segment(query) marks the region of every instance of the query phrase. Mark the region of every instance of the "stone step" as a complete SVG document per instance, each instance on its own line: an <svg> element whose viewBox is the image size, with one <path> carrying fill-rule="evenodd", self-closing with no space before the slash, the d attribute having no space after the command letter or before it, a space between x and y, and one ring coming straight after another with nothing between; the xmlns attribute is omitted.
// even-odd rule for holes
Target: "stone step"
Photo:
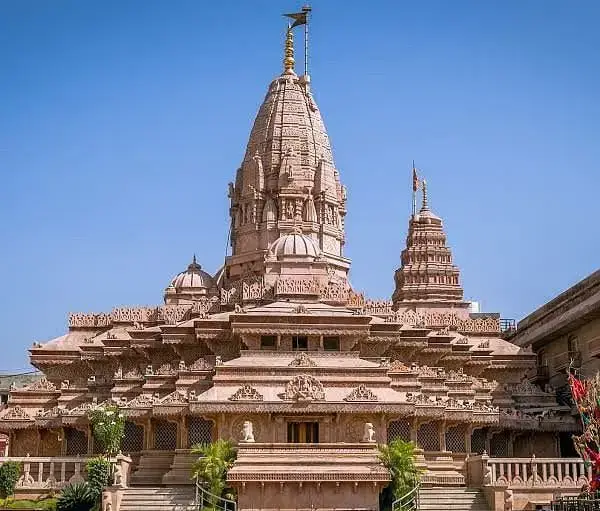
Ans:
<svg viewBox="0 0 600 511"><path fill-rule="evenodd" d="M130 487L123 492L120 508L121 511L197 511L194 505L195 495L195 490L186 486L180 487L164 487L155 486L151 487Z"/></svg>
<svg viewBox="0 0 600 511"><path fill-rule="evenodd" d="M490 511L486 500L482 492L477 489L462 487L433 487L431 488L421 488L419 495L419 511Z"/></svg>

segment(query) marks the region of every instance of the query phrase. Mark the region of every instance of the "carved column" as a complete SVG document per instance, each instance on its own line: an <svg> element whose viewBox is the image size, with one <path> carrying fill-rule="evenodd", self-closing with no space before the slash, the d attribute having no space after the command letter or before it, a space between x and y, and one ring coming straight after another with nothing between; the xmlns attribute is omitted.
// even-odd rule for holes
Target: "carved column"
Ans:
<svg viewBox="0 0 600 511"><path fill-rule="evenodd" d="M274 443L283 443L287 441L287 433L283 416L275 416L275 423L277 425L273 428L272 437Z"/></svg>
<svg viewBox="0 0 600 511"><path fill-rule="evenodd" d="M144 450L152 450L154 447L154 443L153 424L151 419L146 419L144 426Z"/></svg>
<svg viewBox="0 0 600 511"><path fill-rule="evenodd" d="M440 451L445 452L446 450L446 421L441 421L439 425L438 431L439 435L439 441Z"/></svg>
<svg viewBox="0 0 600 511"><path fill-rule="evenodd" d="M514 430L509 433L508 442L508 457L513 457L514 455L514 443L517 436L517 435Z"/></svg>
<svg viewBox="0 0 600 511"><path fill-rule="evenodd" d="M320 351L322 351L324 350L323 339L323 335L319 335L319 347Z"/></svg>
<svg viewBox="0 0 600 511"><path fill-rule="evenodd" d="M474 429L471 425L466 428L465 435L465 446L466 454L468 455L471 453L472 445L471 443L473 430Z"/></svg>
<svg viewBox="0 0 600 511"><path fill-rule="evenodd" d="M379 418L379 430L378 435L380 443L385 444L387 444L388 440L387 439L387 429L386 425L387 421L385 415L381 414Z"/></svg>
<svg viewBox="0 0 600 511"><path fill-rule="evenodd" d="M88 455L92 455L94 450L94 438L91 424L88 424L86 433L88 442L87 443L87 453Z"/></svg>
<svg viewBox="0 0 600 511"><path fill-rule="evenodd" d="M418 419L417 418L413 418L411 422L410 437L411 443L412 441L414 445L417 445L417 433L419 425Z"/></svg>
<svg viewBox="0 0 600 511"><path fill-rule="evenodd" d="M180 425L179 429L181 430L181 449L190 449L189 440L189 415L183 415L179 423Z"/></svg>

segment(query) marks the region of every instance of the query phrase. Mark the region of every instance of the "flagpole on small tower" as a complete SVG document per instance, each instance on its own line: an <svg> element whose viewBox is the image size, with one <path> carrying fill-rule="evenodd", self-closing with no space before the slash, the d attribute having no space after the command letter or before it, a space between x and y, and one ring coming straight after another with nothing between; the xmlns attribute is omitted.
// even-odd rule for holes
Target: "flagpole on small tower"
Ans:
<svg viewBox="0 0 600 511"><path fill-rule="evenodd" d="M306 16L306 22L304 25L304 75L308 77L308 61L309 55L308 51L309 43L308 44L309 38L309 29L308 31L309 24L309 15L312 9L308 4L302 7L302 12L304 12Z"/></svg>
<svg viewBox="0 0 600 511"><path fill-rule="evenodd" d="M419 187L419 181L416 169L414 159L412 165L412 216L414 217L416 214L416 193Z"/></svg>

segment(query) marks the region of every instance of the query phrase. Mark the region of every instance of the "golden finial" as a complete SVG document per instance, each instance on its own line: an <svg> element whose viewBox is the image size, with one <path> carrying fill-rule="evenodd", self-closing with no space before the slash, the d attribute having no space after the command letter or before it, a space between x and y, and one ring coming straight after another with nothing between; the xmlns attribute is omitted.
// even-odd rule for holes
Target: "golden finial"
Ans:
<svg viewBox="0 0 600 511"><path fill-rule="evenodd" d="M428 210L427 189L427 182L423 178L422 183L422 206L421 210Z"/></svg>
<svg viewBox="0 0 600 511"><path fill-rule="evenodd" d="M286 36L284 58L283 62L284 64L284 74L295 74L294 69L295 60L294 59L293 33L290 24L288 25Z"/></svg>

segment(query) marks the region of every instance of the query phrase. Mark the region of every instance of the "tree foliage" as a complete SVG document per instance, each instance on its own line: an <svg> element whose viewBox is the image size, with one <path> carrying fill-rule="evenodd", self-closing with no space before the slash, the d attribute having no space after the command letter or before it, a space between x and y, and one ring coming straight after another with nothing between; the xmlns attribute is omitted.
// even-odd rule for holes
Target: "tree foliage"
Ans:
<svg viewBox="0 0 600 511"><path fill-rule="evenodd" d="M103 448L105 455L110 457L118 454L122 440L124 436L125 424L125 419L116 405L106 405L89 411L89 419L92 426L93 435Z"/></svg>
<svg viewBox="0 0 600 511"><path fill-rule="evenodd" d="M14 461L7 461L0 465L0 497L5 499L13 495L21 472L21 463Z"/></svg>
<svg viewBox="0 0 600 511"><path fill-rule="evenodd" d="M220 439L215 442L207 444L198 444L193 446L191 452L200 457L193 466L192 473L192 477L205 484L207 490L214 495L221 497L231 498L232 490L227 487L226 477L236 458L236 451L231 441Z"/></svg>
<svg viewBox="0 0 600 511"><path fill-rule="evenodd" d="M110 461L103 457L96 457L88 460L86 464L87 480L90 489L96 496L99 499L104 489L112 483L112 469Z"/></svg>
<svg viewBox="0 0 600 511"><path fill-rule="evenodd" d="M379 446L379 459L390 472L391 481L387 489L388 494L386 500L393 499L397 499L405 495L417 485L420 474L420 471L416 465L415 458L415 446L412 442L408 442L401 440L394 440L388 444Z"/></svg>

